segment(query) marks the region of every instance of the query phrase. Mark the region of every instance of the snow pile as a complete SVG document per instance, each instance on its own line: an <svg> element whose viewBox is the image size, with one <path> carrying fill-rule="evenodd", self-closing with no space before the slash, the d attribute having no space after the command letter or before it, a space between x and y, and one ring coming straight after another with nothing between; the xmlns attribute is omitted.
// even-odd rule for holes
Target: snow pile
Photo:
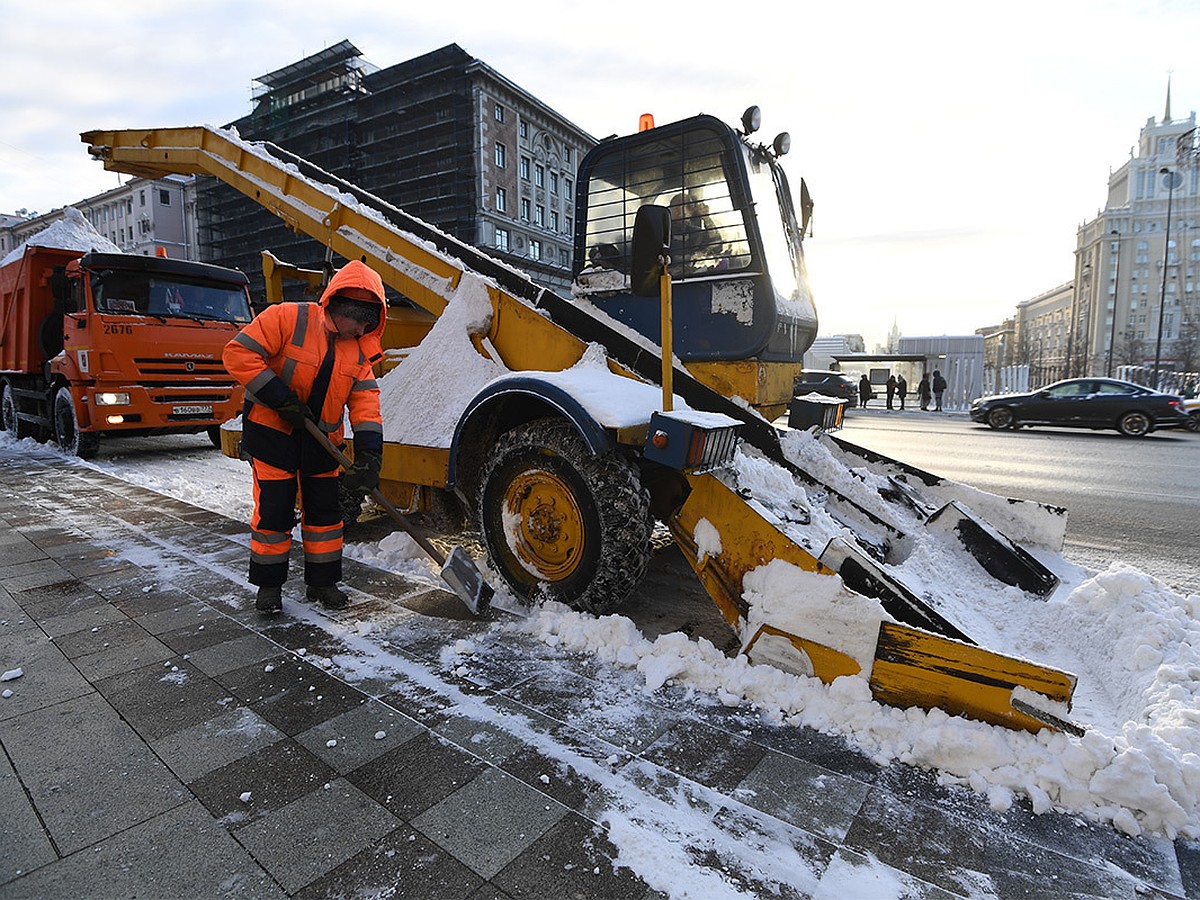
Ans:
<svg viewBox="0 0 1200 900"><path fill-rule="evenodd" d="M93 250L101 252L120 253L120 248L98 232L84 216L75 207L66 207L63 211L63 218L53 223L30 237L16 247L0 261L1 266L22 258L27 247L39 247L57 249L75 250L83 253Z"/></svg>
<svg viewBox="0 0 1200 900"><path fill-rule="evenodd" d="M838 650L854 659L862 672L870 673L873 662L876 639L881 621L890 620L877 600L847 590L839 578L807 571L782 560L776 559L746 574L743 584L743 599L750 608L746 624L741 630L744 645L766 624Z"/></svg>
<svg viewBox="0 0 1200 900"><path fill-rule="evenodd" d="M403 358L399 364L379 380L381 409L386 440L425 447L450 448L456 428L469 402L485 388L507 375L517 379L533 376L545 385L559 389L606 427L618 428L643 423L662 405L662 391L658 386L612 373L603 348L595 343L586 347L577 363L564 371L510 372L502 363L479 354L471 340L471 335L484 335L490 328L492 308L487 281L469 272L463 275L457 289L425 338ZM693 411L679 398L674 398L678 416L713 426L735 424L734 420L722 415Z"/></svg>
<svg viewBox="0 0 1200 900"><path fill-rule="evenodd" d="M1032 735L949 715L940 710L900 709L876 703L864 676L841 677L828 686L818 680L748 663L744 656L727 657L707 641L672 632L649 642L629 619L616 615L594 618L551 603L537 609L523 622L505 627L521 630L564 652L587 653L640 672L650 693L668 684L712 695L724 705L758 709L768 721L804 726L845 737L882 766L895 761L939 770L942 783L964 785L988 796L992 808L1004 812L1018 795L1027 797L1036 813L1057 809L1078 813L1132 835L1148 832L1194 838L1200 836L1200 670L1196 657L1196 609L1200 597L1189 598L1190 614L1169 602L1169 592L1151 577L1118 566L1077 586L1060 604L1083 618L1099 593L1123 592L1124 598L1153 596L1167 603L1158 615L1149 612L1138 631L1124 630L1127 645L1158 648L1174 662L1159 669L1131 718L1115 727L1092 724L1082 739L1047 730ZM1178 620L1190 615L1190 622L1168 637L1162 619Z"/></svg>
<svg viewBox="0 0 1200 900"><path fill-rule="evenodd" d="M491 319L492 309L486 282L474 274L465 273L448 305L425 338L402 362L379 381L385 438L389 441L429 447L449 448L458 421L470 400L491 380L508 371L502 364L479 355L470 341L470 334L486 334Z"/></svg>

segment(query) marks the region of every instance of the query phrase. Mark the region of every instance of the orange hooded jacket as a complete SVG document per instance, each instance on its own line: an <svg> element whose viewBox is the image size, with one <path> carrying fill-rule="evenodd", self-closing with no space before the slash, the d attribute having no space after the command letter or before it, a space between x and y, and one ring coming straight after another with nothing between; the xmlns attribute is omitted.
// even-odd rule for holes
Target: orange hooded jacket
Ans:
<svg viewBox="0 0 1200 900"><path fill-rule="evenodd" d="M243 447L251 456L288 469L298 469L298 451L286 437L293 429L273 410L294 390L302 402L307 403L331 340L334 345L334 364L324 401L317 415L318 425L336 445L344 438L344 410L348 410L356 448L382 451L383 429L378 386L371 367L383 356L381 340L386 321L385 295L381 277L363 262L351 261L334 275L317 303L282 302L268 307L227 344L222 355L227 371L245 387L247 404L243 417ZM328 312L329 300L343 288L360 288L371 292L380 304L377 327L356 339L338 339Z"/></svg>

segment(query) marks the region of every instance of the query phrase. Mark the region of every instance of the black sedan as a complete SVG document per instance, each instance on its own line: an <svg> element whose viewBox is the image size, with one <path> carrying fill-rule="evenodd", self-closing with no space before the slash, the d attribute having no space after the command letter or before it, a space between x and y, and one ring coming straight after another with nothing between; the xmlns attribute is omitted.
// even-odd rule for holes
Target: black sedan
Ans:
<svg viewBox="0 0 1200 900"><path fill-rule="evenodd" d="M858 385L857 380L838 372L823 370L803 370L795 380L793 394L797 396L814 393L846 400L848 407L856 407L858 399Z"/></svg>
<svg viewBox="0 0 1200 900"><path fill-rule="evenodd" d="M1035 425L1100 429L1113 428L1126 436L1143 436L1157 429L1187 426L1188 419L1180 397L1163 393L1135 384L1107 378L1081 378L1061 381L1031 393L992 396L975 399L970 410L971 419L995 429L1012 429Z"/></svg>

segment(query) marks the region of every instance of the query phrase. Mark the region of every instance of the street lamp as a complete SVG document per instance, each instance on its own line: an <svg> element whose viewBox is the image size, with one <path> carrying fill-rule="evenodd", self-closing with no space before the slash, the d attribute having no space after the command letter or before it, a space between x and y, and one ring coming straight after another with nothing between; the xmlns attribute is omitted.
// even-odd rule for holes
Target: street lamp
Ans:
<svg viewBox="0 0 1200 900"><path fill-rule="evenodd" d="M1165 180L1169 190L1166 223L1162 281L1154 367L1154 378L1153 387L1156 391L1159 386L1159 377L1163 331L1165 315L1165 301L1167 277L1169 265L1169 255L1173 194L1175 187L1182 182L1182 176L1166 167L1162 167L1159 174L1167 176Z"/></svg>
<svg viewBox="0 0 1200 900"><path fill-rule="evenodd" d="M1120 287L1119 277L1120 269L1121 246L1120 235L1118 229L1113 229L1111 235L1116 241L1116 260L1114 274L1114 284L1113 309L1111 314L1110 331L1106 367L1106 377L1112 377L1113 360L1117 311Z"/></svg>

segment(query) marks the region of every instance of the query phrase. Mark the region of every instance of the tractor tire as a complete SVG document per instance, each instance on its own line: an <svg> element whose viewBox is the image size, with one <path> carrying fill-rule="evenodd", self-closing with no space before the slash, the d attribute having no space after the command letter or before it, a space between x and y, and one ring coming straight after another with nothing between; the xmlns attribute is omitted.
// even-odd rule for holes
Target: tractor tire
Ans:
<svg viewBox="0 0 1200 900"><path fill-rule="evenodd" d="M1152 429L1152 423L1149 417L1145 413L1138 411L1132 411L1122 415L1117 423L1117 429L1123 435L1131 437L1143 437L1149 434Z"/></svg>
<svg viewBox="0 0 1200 900"><path fill-rule="evenodd" d="M4 430L12 437L16 439L35 436L35 429L26 422L21 422L17 416L17 410L16 399L10 384L6 381L3 386L2 398L0 398L0 410L2 410L2 421Z"/></svg>
<svg viewBox="0 0 1200 900"><path fill-rule="evenodd" d="M989 411L987 415L987 423L989 427L995 430L1011 429L1016 427L1016 420L1011 408L1000 406Z"/></svg>
<svg viewBox="0 0 1200 900"><path fill-rule="evenodd" d="M93 458L99 450L99 435L92 432L80 432L70 389L62 386L56 393L53 414L56 440L64 451L83 459Z"/></svg>
<svg viewBox="0 0 1200 900"><path fill-rule="evenodd" d="M653 526L648 492L641 484L636 467L617 451L594 456L570 422L554 418L532 421L500 436L485 464L479 499L480 528L492 564L520 598L526 601L549 599L598 615L615 611L641 581L650 557Z"/></svg>

